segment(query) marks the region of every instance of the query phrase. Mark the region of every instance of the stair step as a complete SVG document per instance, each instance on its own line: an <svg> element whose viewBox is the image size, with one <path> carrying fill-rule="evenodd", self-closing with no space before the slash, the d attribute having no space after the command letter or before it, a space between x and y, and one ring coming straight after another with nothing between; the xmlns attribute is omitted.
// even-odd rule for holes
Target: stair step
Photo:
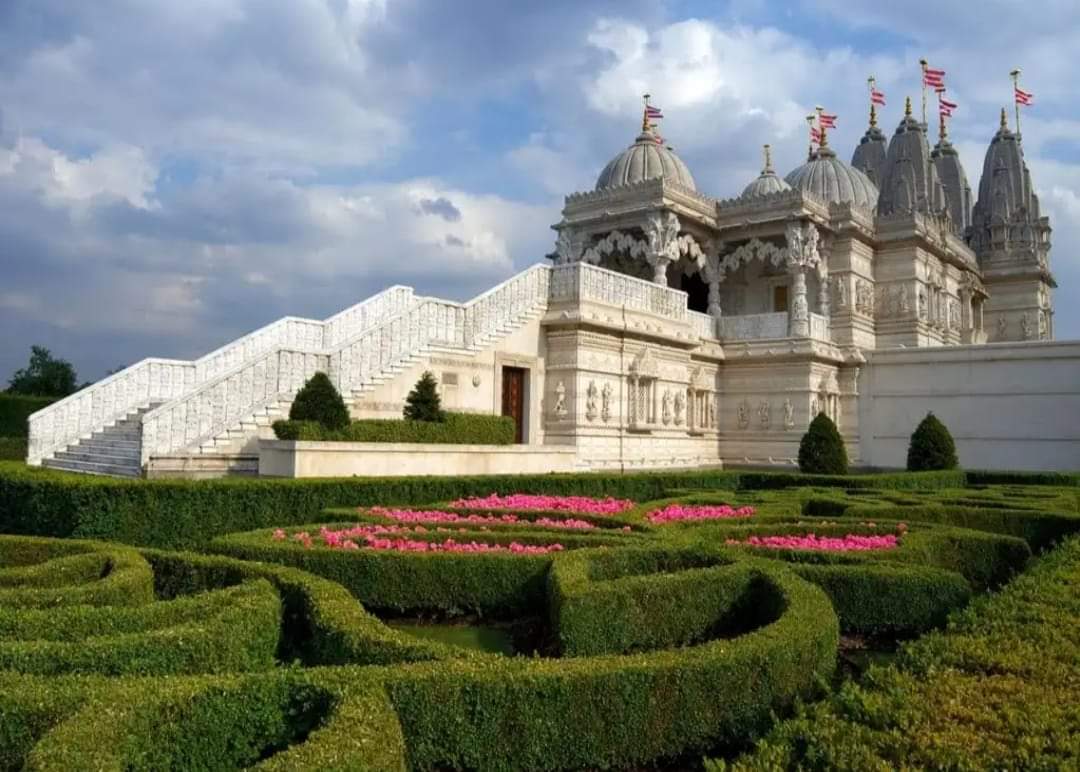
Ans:
<svg viewBox="0 0 1080 772"><path fill-rule="evenodd" d="M69 447L68 450L77 449L112 451L120 451L122 450L138 452L141 444L139 441L132 440L100 439L87 439Z"/></svg>
<svg viewBox="0 0 1080 772"><path fill-rule="evenodd" d="M98 463L61 459L46 459L41 463L45 467L58 470L117 477L141 477L141 468L137 466Z"/></svg>
<svg viewBox="0 0 1080 772"><path fill-rule="evenodd" d="M96 451L78 450L57 451L55 458L59 460L67 460L88 463L96 463L121 466L132 465L136 467L140 464L141 459L138 451L132 454L119 454Z"/></svg>

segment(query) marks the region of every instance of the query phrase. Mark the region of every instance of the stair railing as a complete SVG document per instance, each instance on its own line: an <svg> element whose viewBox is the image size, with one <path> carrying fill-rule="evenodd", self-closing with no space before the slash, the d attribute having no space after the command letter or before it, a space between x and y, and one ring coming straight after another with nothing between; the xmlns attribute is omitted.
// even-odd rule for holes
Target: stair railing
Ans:
<svg viewBox="0 0 1080 772"><path fill-rule="evenodd" d="M303 350L321 350L399 312L415 301L412 288L395 285L323 321L291 317L279 319L193 361L153 358L143 360L33 414L28 418L29 436L27 464L38 465L46 458L129 414L156 402L167 402L278 347L293 347Z"/></svg>

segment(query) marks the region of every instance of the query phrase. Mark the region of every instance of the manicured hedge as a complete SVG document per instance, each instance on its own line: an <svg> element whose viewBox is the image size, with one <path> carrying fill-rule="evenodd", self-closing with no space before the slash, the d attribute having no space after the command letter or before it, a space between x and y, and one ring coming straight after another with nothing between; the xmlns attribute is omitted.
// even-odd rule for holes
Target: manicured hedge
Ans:
<svg viewBox="0 0 1080 772"><path fill-rule="evenodd" d="M222 556L144 550L143 554L153 567L157 594L163 598L174 598L255 579L266 579L277 589L283 603L283 620L279 660L309 665L385 664L471 656L468 651L417 638L391 629L366 611L342 585L306 572L280 565L244 561Z"/></svg>
<svg viewBox="0 0 1080 772"><path fill-rule="evenodd" d="M732 764L718 762L708 765L709 770L808 769L1071 769L1080 766L1080 598L1080 538L1073 536L998 594L980 598L953 617L947 631L928 635L904 648L898 665L871 670L863 684L848 683L829 700L804 709L798 717L778 725L750 755Z"/></svg>
<svg viewBox="0 0 1080 772"><path fill-rule="evenodd" d="M563 654L571 656L618 654L696 644L715 637L768 624L779 615L778 598L762 590L761 574L747 561L732 564L720 556L699 552L676 552L654 548L650 550L584 551L560 557L554 562L549 579L549 608Z"/></svg>
<svg viewBox="0 0 1080 772"><path fill-rule="evenodd" d="M46 407L58 399L54 397L42 397L18 395L0 393L0 438L25 438L28 434L27 420L30 415Z"/></svg>
<svg viewBox="0 0 1080 772"><path fill-rule="evenodd" d="M966 476L969 485L1040 485L1080 487L1080 471L1066 472L1032 472L1010 471L990 471L968 470Z"/></svg>
<svg viewBox="0 0 1080 772"><path fill-rule="evenodd" d="M806 501L803 514L820 517L841 517L860 520L870 519L901 520L909 522L938 523L976 531L1015 536L1024 540L1036 551L1044 549L1065 537L1080 531L1080 515L1073 512L1060 512L1031 509L1007 509L987 505L969 506L951 504L925 503L896 506L887 501L877 504L860 503L856 504L832 498L814 498Z"/></svg>
<svg viewBox="0 0 1080 772"><path fill-rule="evenodd" d="M0 536L0 564L19 566L0 570L0 608L49 608L77 604L99 606L139 606L153 601L153 580L150 566L133 550L115 546L73 541L42 544L43 540L24 537ZM39 565L28 565L34 556L47 555L46 562Z"/></svg>
<svg viewBox="0 0 1080 772"><path fill-rule="evenodd" d="M497 553L480 555L442 552L350 551L318 547L307 549L293 541L274 541L271 529L232 535L215 540L207 547L211 551L246 560L281 563L327 578L345 587L369 608L395 612L436 611L451 614L467 611L512 616L542 608L547 573L553 554L538 555ZM409 539L442 541L449 536L463 542L478 540L491 544L528 543L560 543L567 547L619 544L618 538L564 532L559 534L503 531L478 533L433 533L427 535L409 534ZM320 525L310 525L301 529L317 535Z"/></svg>
<svg viewBox="0 0 1080 772"><path fill-rule="evenodd" d="M65 673L97 673L105 675L167 675L183 673L225 673L268 669L274 665L280 627L281 601L268 583L263 582L246 588L247 592L230 594L228 605L211 615L176 624L138 632L109 635L113 614L93 614L100 627L88 631L82 640L13 640L0 638L0 669L45 675ZM160 603L138 609L152 609ZM95 608L98 612L115 610Z"/></svg>
<svg viewBox="0 0 1080 772"><path fill-rule="evenodd" d="M834 670L838 635L836 620L826 596L819 590L776 566L764 569L754 595L782 610L775 621L747 634L685 647L621 656L573 657L561 660L514 658L493 661L426 663L386 671L386 686L400 717L413 769L446 768L506 770L634 767L720 743L743 744L771 725L773 713L786 711L797 698L813 695L819 679L828 679Z"/></svg>
<svg viewBox="0 0 1080 772"><path fill-rule="evenodd" d="M512 418L502 416L460 413L447 413L443 422L379 419L355 420L343 429L329 429L319 423L306 421L276 421L272 427L278 439L287 440L355 442L510 445L515 442L515 425Z"/></svg>
<svg viewBox="0 0 1080 772"><path fill-rule="evenodd" d="M522 492L626 498L641 502L662 498L670 489L733 490L779 489L802 486L926 489L963 486L963 475L958 472L853 476L841 478L712 470L626 474L607 473L452 477L356 478L303 480L233 479L198 481L170 480L129 480L60 473L0 461L0 532L53 536L104 539L135 545L174 549L197 547L220 535L259 528L311 522L327 507L434 503L463 497Z"/></svg>
<svg viewBox="0 0 1080 772"><path fill-rule="evenodd" d="M92 699L68 719L47 733L27 756L28 770L117 769L331 769L406 770L405 753L400 727L383 690L376 683L338 682L313 674L292 672L280 675L242 678L187 679L149 684L134 680L117 683Z"/></svg>

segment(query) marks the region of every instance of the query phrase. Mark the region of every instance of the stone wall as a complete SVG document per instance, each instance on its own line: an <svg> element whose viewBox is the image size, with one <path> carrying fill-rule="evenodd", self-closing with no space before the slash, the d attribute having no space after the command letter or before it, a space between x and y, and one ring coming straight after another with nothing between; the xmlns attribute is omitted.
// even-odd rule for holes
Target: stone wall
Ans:
<svg viewBox="0 0 1080 772"><path fill-rule="evenodd" d="M935 413L949 429L956 441L961 465L973 469L1080 470L1080 341L1069 341L866 351L867 364L859 378L860 448L861 464L878 467L904 467L910 434L929 410Z"/></svg>

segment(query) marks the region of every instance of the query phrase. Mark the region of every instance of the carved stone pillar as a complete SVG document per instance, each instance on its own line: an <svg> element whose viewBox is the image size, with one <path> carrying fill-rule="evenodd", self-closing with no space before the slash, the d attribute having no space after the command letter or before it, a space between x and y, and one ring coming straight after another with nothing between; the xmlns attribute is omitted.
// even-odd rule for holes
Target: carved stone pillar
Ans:
<svg viewBox="0 0 1080 772"><path fill-rule="evenodd" d="M805 273L801 268L796 268L791 273L793 281L789 323L789 334L793 337L808 337L810 333L809 314Z"/></svg>
<svg viewBox="0 0 1080 772"><path fill-rule="evenodd" d="M715 318L720 318L722 314L720 295L720 285L725 277L725 272L721 264L720 255L724 248L723 243L709 242L705 262L702 272L703 277L708 285L708 313Z"/></svg>
<svg viewBox="0 0 1080 772"><path fill-rule="evenodd" d="M786 230L787 252L787 267L792 279L792 295L789 312L789 334L793 337L809 337L810 333L809 306L807 298L806 271L818 268L821 259L818 250L819 233L813 224L803 224L795 220L787 222Z"/></svg>
<svg viewBox="0 0 1080 772"><path fill-rule="evenodd" d="M678 217L672 212L655 212L649 215L643 228L646 238L646 259L653 269L653 282L662 286L667 286L667 267L679 259L680 251L678 236L680 225Z"/></svg>
<svg viewBox="0 0 1080 772"><path fill-rule="evenodd" d="M831 314L830 291L827 271L819 270L818 274L819 280L818 302L819 314L829 321Z"/></svg>

